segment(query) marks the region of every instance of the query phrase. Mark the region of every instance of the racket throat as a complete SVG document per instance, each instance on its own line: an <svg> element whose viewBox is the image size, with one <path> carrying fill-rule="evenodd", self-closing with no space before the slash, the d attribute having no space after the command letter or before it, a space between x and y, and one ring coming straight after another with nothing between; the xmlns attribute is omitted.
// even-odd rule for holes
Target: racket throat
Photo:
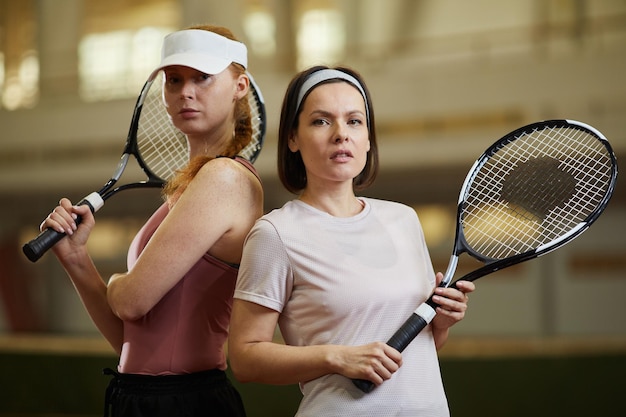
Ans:
<svg viewBox="0 0 626 417"><path fill-rule="evenodd" d="M452 281L453 276L456 270L458 262L458 256L454 253L450 258L448 266L443 278L440 284L439 283L439 287L448 287Z"/></svg>
<svg viewBox="0 0 626 417"><path fill-rule="evenodd" d="M436 314L436 310L437 304L432 302L432 298L426 302L421 304L414 312L417 315L423 319L427 324L431 322L434 318Z"/></svg>
<svg viewBox="0 0 626 417"><path fill-rule="evenodd" d="M427 324L431 322L434 318L436 314L436 309L438 305L433 299L432 294L431 297L425 302L420 305L413 313L422 318ZM451 282L457 266L458 262L458 255L453 254L450 259L446 272L439 286L445 288L449 286Z"/></svg>
<svg viewBox="0 0 626 417"><path fill-rule="evenodd" d="M81 200L77 205L88 205L93 213L99 210L104 204L104 200L98 192L92 192Z"/></svg>

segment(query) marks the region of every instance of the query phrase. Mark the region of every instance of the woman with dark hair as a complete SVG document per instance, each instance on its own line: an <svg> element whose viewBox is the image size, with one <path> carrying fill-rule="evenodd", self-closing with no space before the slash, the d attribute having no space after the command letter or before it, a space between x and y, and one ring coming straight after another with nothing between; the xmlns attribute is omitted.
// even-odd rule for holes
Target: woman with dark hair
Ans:
<svg viewBox="0 0 626 417"><path fill-rule="evenodd" d="M317 66L300 73L290 82L283 102L278 138L278 172L283 185L298 197L259 219L247 237L235 291L229 343L229 357L235 377L240 381L279 384L299 383L304 394L297 416L447 416L449 412L438 365L437 350L446 342L450 327L463 318L467 307L467 294L475 288L471 282L460 282L457 289L436 287L443 275L434 273L418 218L414 210L404 204L357 196L355 192L373 183L378 169L378 152L373 108L368 89L358 73L348 68L332 68ZM402 354L385 343L419 304L434 292L438 314ZM370 380L378 387L366 395L352 384L351 378ZM276 325L280 327L285 344L273 342Z"/></svg>
<svg viewBox="0 0 626 417"><path fill-rule="evenodd" d="M165 107L174 125L186 135L190 146L190 164L165 186L164 194L165 202L152 216L138 233L128 250L128 272L113 275L106 283L95 267L87 250L87 240L96 221L87 206L75 206L65 198L42 224L40 229L51 228L68 235L52 249L67 272L90 316L102 334L121 357L116 371L107 370L113 377L106 394L106 406L113 416L245 416L243 402L225 375L227 365L224 347L227 337L234 288L245 237L256 220L263 213L263 191L256 169L247 161L236 156L251 140L251 119L247 96L250 81L246 73L247 49L228 29L216 26L198 26L172 33L164 39L161 62L151 75L164 71L163 95ZM76 225L76 216L82 216L82 222Z"/></svg>

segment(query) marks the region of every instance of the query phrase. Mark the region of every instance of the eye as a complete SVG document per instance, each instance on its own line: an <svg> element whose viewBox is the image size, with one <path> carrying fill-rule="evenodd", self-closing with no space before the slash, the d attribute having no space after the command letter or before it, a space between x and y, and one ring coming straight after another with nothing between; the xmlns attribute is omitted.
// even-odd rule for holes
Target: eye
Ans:
<svg viewBox="0 0 626 417"><path fill-rule="evenodd" d="M329 122L325 119L321 118L317 118L312 121L312 125L317 126L321 126L329 124L327 123Z"/></svg>
<svg viewBox="0 0 626 417"><path fill-rule="evenodd" d="M353 118L348 121L348 124L356 126L360 125L364 124L363 123L362 119L358 118Z"/></svg>
<svg viewBox="0 0 626 417"><path fill-rule="evenodd" d="M167 74L166 77L166 83L172 85L177 83L180 81L180 77L174 74Z"/></svg>
<svg viewBox="0 0 626 417"><path fill-rule="evenodd" d="M199 82L203 82L208 80L212 78L212 75L203 73L199 73L197 77L197 79Z"/></svg>

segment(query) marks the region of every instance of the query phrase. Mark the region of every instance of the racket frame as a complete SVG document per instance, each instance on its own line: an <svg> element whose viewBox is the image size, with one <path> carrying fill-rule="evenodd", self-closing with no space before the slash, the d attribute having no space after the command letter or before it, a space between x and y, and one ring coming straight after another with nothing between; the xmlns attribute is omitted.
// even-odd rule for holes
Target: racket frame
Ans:
<svg viewBox="0 0 626 417"><path fill-rule="evenodd" d="M465 179L459 195L457 206L457 225L454 251L449 266L443 279L439 286L446 287L451 285L453 275L455 271L459 256L464 252L485 264L484 266L475 270L456 280L473 281L488 274L524 261L542 256L555 250L570 242L589 228L603 212L612 196L615 187L618 169L615 155L610 144L604 135L592 126L581 122L569 119L552 119L529 124L513 131L490 146L474 163ZM551 241L541 245L532 250L503 259L497 259L486 257L473 250L464 237L462 225L463 203L466 199L469 188L480 169L495 153L508 144L516 140L522 135L547 125L554 127L575 127L592 133L605 147L611 162L611 178L608 184L607 190L595 209L590 213L588 217L566 233Z"/></svg>

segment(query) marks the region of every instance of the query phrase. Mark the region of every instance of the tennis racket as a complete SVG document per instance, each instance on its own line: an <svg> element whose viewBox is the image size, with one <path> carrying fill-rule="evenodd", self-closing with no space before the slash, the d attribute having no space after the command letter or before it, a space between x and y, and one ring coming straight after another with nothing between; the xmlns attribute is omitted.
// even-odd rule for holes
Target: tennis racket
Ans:
<svg viewBox="0 0 626 417"><path fill-rule="evenodd" d="M88 205L93 213L99 210L107 199L121 191L136 188L152 188L161 187L189 162L189 146L186 136L172 124L163 104L162 99L163 71L160 71L154 79L150 79L144 84L135 106L125 146L120 160L112 176L99 191L93 192L82 199L77 205ZM266 129L266 118L264 98L249 72L250 85L248 97L252 122L252 139L239 155L254 163L262 148ZM34 262L66 235L51 229L47 229L23 246L23 252L30 261ZM125 170L132 155L146 176L146 180L115 186Z"/></svg>
<svg viewBox="0 0 626 417"><path fill-rule="evenodd" d="M440 287L455 287L459 280L473 281L498 270L541 256L568 243L585 231L603 212L613 192L617 176L617 163L610 144L602 134L591 126L573 120L548 120L527 125L508 134L489 147L476 161L463 182L458 201L456 235L451 258ZM435 316L437 304L431 297L421 304L389 340L387 344L402 352L408 345ZM485 265L451 283L460 255L465 252ZM375 386L371 381L355 379L354 384L364 392L370 392Z"/></svg>

